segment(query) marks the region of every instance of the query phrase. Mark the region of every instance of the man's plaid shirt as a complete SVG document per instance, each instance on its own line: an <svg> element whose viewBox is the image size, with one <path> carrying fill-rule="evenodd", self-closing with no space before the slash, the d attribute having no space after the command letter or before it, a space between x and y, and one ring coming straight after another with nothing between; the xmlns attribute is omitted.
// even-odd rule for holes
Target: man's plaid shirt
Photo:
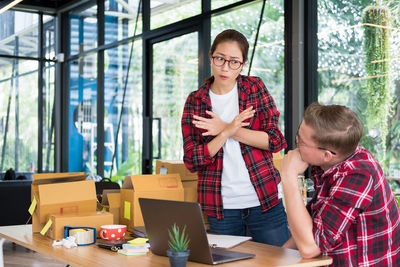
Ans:
<svg viewBox="0 0 400 267"><path fill-rule="evenodd" d="M272 157L272 152L277 152L286 147L286 142L278 126L278 122L280 113L276 108L274 101L260 78L239 75L237 81L239 104L239 113L251 106L256 111L255 116L248 120L251 124L245 128L254 130L265 131L269 137L269 150L261 150L251 146L240 143L241 151L252 183L259 198L262 210L265 211L279 203L278 196L277 185L280 181L280 176L278 171L274 167ZM214 137L212 136L201 136L205 130L196 128L193 124L193 115L197 115L203 117L211 117L206 114L206 110L212 111L211 101L209 95L210 83L207 83L189 95L186 101L182 117L182 131L184 143L184 162L188 169L193 172L198 171L198 200L206 214L217 217L219 219L223 219L223 206L221 192L221 177L223 166L223 149L221 148L214 157L210 156L207 145Z"/></svg>
<svg viewBox="0 0 400 267"><path fill-rule="evenodd" d="M366 149L358 147L354 153L344 161L324 172L318 167L313 167L312 173L315 185L315 192L312 200L308 203L307 207L313 219L314 226L313 231L316 242L323 254L333 258L333 266L352 266L356 267L369 266L400 266L400 221L398 205L389 185L384 176L382 170L376 160Z"/></svg>

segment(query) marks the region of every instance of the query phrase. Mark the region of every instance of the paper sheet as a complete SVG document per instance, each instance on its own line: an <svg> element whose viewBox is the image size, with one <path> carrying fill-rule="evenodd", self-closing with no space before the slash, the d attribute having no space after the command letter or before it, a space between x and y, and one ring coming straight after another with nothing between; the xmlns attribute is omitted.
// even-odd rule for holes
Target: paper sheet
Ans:
<svg viewBox="0 0 400 267"><path fill-rule="evenodd" d="M207 234L208 241L210 246L212 247L227 248L231 248L244 242L252 239L251 237L245 236L239 236L225 235L221 235Z"/></svg>

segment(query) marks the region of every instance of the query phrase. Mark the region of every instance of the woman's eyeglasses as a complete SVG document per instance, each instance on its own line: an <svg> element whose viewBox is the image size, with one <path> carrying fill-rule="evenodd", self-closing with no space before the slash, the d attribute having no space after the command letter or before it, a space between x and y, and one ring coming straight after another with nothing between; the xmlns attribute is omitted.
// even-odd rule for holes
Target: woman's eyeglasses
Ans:
<svg viewBox="0 0 400 267"><path fill-rule="evenodd" d="M237 60L228 60L220 56L213 56L211 57L214 65L220 67L224 65L226 61L227 63L228 61L228 65L230 69L235 70L239 69L243 64L244 63Z"/></svg>

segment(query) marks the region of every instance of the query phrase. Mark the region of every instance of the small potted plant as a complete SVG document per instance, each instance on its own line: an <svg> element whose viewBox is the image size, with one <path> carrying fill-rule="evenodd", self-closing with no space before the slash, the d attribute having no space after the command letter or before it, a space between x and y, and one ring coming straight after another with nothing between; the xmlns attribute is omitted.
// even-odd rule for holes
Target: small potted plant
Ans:
<svg viewBox="0 0 400 267"><path fill-rule="evenodd" d="M189 242L188 236L185 234L186 228L186 224L182 230L175 223L171 229L171 232L168 228L169 238L169 243L168 241L169 248L167 251L167 255L168 255L171 267L185 267L190 251L188 248Z"/></svg>

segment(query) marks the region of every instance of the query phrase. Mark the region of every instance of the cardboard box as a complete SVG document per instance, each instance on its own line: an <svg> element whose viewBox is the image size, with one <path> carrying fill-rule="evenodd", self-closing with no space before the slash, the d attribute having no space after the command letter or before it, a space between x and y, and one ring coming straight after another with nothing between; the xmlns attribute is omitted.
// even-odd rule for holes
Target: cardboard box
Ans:
<svg viewBox="0 0 400 267"><path fill-rule="evenodd" d="M197 185L198 181L196 180L192 181L182 181L182 183L184 191L184 201L191 202L197 202L198 200Z"/></svg>
<svg viewBox="0 0 400 267"><path fill-rule="evenodd" d="M49 215L70 214L75 214L85 212L96 212L96 198L95 185L93 180L85 180L87 176L82 173L55 173L51 174L47 173L45 174L34 174L31 189L31 195L32 201L36 201L36 206L32 215L32 228L33 232L40 232L48 220Z"/></svg>
<svg viewBox="0 0 400 267"><path fill-rule="evenodd" d="M106 225L113 224L113 215L108 212L90 212L88 213L71 214L55 215L51 215L48 217L52 220L52 224L46 234L49 237L56 240L60 240L64 238L64 226L78 227L82 226L83 227L91 227L96 228L96 233L98 237L99 235L101 225Z"/></svg>
<svg viewBox="0 0 400 267"><path fill-rule="evenodd" d="M275 167L279 172L281 171L280 167L280 163L283 158L281 154L278 151L277 153L273 153L273 163Z"/></svg>
<svg viewBox="0 0 400 267"><path fill-rule="evenodd" d="M100 211L104 211L112 213L114 217L114 224L119 224L120 208L121 198L120 189L108 189L103 191L102 199L101 203L97 203L97 210Z"/></svg>
<svg viewBox="0 0 400 267"><path fill-rule="evenodd" d="M181 160L157 160L156 163L156 174L167 174L178 173L180 176L182 181L189 180L197 180L198 178L197 173L192 173L189 171Z"/></svg>
<svg viewBox="0 0 400 267"><path fill-rule="evenodd" d="M184 193L179 174L159 174L157 175L138 175L126 176L121 191L120 223L121 224L128 225L128 230L132 230L131 226L143 226L144 224L138 200L140 197L149 198L183 201L184 199Z"/></svg>

